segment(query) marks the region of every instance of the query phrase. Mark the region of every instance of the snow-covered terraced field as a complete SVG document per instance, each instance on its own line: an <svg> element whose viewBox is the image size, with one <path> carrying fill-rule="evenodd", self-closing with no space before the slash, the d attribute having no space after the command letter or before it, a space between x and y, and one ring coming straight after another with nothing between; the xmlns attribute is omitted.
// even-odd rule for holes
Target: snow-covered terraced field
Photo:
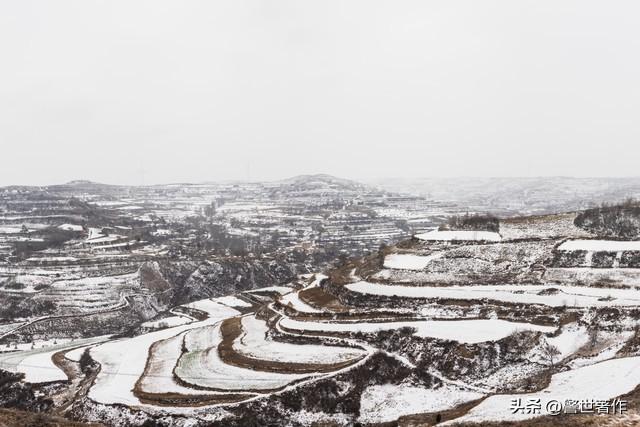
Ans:
<svg viewBox="0 0 640 427"><path fill-rule="evenodd" d="M268 292L266 293L273 292L282 295L284 295L294 290L295 289L287 286L271 286L269 287L265 287L252 290L248 291L245 292L250 293L259 293Z"/></svg>
<svg viewBox="0 0 640 427"><path fill-rule="evenodd" d="M151 328L169 327L173 327L183 325L191 322L193 320L185 316L172 316L164 318L158 320L145 322L141 324L142 327Z"/></svg>
<svg viewBox="0 0 640 427"><path fill-rule="evenodd" d="M412 270L422 270L433 260L441 257L444 253L434 253L434 254L425 256L410 254L391 254L386 256L384 262L384 267L389 269Z"/></svg>
<svg viewBox="0 0 640 427"><path fill-rule="evenodd" d="M105 340L104 336L73 341L32 350L27 350L4 353L0 353L0 369L25 374L25 382L38 383L57 381L65 381L68 379L66 374L58 367L53 362L52 357L57 353L66 350L81 347Z"/></svg>
<svg viewBox="0 0 640 427"><path fill-rule="evenodd" d="M204 301L191 304L209 313L209 318L203 321L166 329L134 337L111 341L91 349L90 353L94 360L100 363L101 369L95 383L89 391L89 397L98 402L108 404L118 403L132 405L138 405L140 402L133 392L135 384L144 371L150 348L155 342L173 337L187 330L215 324L221 320L239 314L236 310L210 300Z"/></svg>
<svg viewBox="0 0 640 427"><path fill-rule="evenodd" d="M569 240L562 243L558 248L559 250L566 251L584 251L597 252L601 251L606 252L636 251L640 251L640 241L628 241L606 240Z"/></svg>
<svg viewBox="0 0 640 427"><path fill-rule="evenodd" d="M62 308L84 312L89 312L115 308L125 304L122 298L122 292L126 290L137 290L140 286L137 272L136 273L113 276L90 277L70 280L68 279L58 280L51 283L49 288L39 294L38 298L56 301L57 305Z"/></svg>
<svg viewBox="0 0 640 427"><path fill-rule="evenodd" d="M140 390L146 393L176 393L184 395L199 395L203 393L198 390L180 385L174 380L173 371L182 352L182 346L185 332L163 340L155 342L150 352L147 367L137 384Z"/></svg>
<svg viewBox="0 0 640 427"><path fill-rule="evenodd" d="M575 212L566 214L561 214L541 216L534 216L518 218L513 218L500 221L500 233L503 239L507 240L516 239L543 239L568 237L577 238L588 238L594 235L576 226L574 223L576 216Z"/></svg>
<svg viewBox="0 0 640 427"><path fill-rule="evenodd" d="M437 388L429 389L408 385L400 385L387 384L367 387L361 398L361 405L359 421L363 423L370 423L391 422L402 416L419 413L438 412L447 410L464 403L482 398L484 394L453 385L447 384Z"/></svg>
<svg viewBox="0 0 640 427"><path fill-rule="evenodd" d="M548 387L539 392L524 394L508 394L491 396L472 409L464 416L447 423L447 425L464 422L475 423L484 423L492 421L515 421L533 418L537 416L548 415L547 404L553 400L563 403L567 400L608 400L631 391L640 384L640 357L629 357L610 360L553 375L551 382ZM540 399L542 411L538 414L527 411L510 411L513 399L519 399L526 404L529 399Z"/></svg>
<svg viewBox="0 0 640 427"><path fill-rule="evenodd" d="M291 344L274 341L268 338L269 329L265 321L257 319L252 315L242 317L242 324L243 334L235 340L233 347L237 352L257 359L294 363L317 364L335 364L357 359L363 356L363 352L353 349L341 347L304 344Z"/></svg>
<svg viewBox="0 0 640 427"><path fill-rule="evenodd" d="M640 269L636 268L602 268L577 267L573 268L547 268L544 278L550 282L575 283L579 282L588 285L596 285L600 283L608 283L614 286L627 287L636 287L640 282Z"/></svg>
<svg viewBox="0 0 640 427"><path fill-rule="evenodd" d="M281 297L280 301L283 305L288 306L301 313L305 313L309 314L316 313L322 313L323 310L313 307L301 300L297 292L291 292Z"/></svg>
<svg viewBox="0 0 640 427"><path fill-rule="evenodd" d="M267 391L281 388L293 382L309 376L300 374L287 374L257 371L233 366L225 363L220 359L217 348L221 341L220 328L218 324L209 328L201 328L188 332L185 337L185 346L187 350L180 358L174 373L185 383L221 391Z"/></svg>
<svg viewBox="0 0 640 427"><path fill-rule="evenodd" d="M609 399L635 389L640 383L640 338L638 311L640 304L640 241L605 240L616 231L581 223L582 212L501 219L484 215L480 206L428 201L421 206L402 195L385 194L371 209L367 194L359 187L347 198L333 199L342 193L331 188L292 185L296 204L285 206L281 189L275 184L254 187L269 198L241 196L243 184L233 184L202 196L203 186L146 189L142 198L129 188L104 199L105 187L79 200L77 210L67 196L55 199L65 212L92 208L109 220L99 225L100 215L53 218L51 206L21 206L22 218L0 226L0 260L13 255L15 241L45 242L47 228L70 238L65 244L27 254L15 263L0 263L0 315L6 322L0 329L0 368L25 373L27 381L60 383L33 385L36 395L50 389L54 413L71 412L78 420L125 427L158 423L179 427L198 425L379 425L441 425L438 418L463 422L520 421L526 417L511 412L512 399L540 398L542 408L548 399ZM265 254L236 255L216 245L193 245L218 233L247 241L247 248L265 246ZM79 362L86 349L100 367L79 370ZM398 224L396 198L411 207ZM490 231L448 230L442 224L458 224ZM637 415L636 391L629 396L631 416ZM230 295L187 303L196 295L213 295ZM115 334L70 342L74 336ZM166 200L166 192L176 193L178 202ZM327 275L308 273L320 267ZM305 259L296 255L304 246ZM46 220L34 220L41 211Z"/></svg>
<svg viewBox="0 0 640 427"><path fill-rule="evenodd" d="M242 308L246 308L251 307L251 304L235 296L224 296L226 297L222 297L216 298L216 301L220 303L231 307Z"/></svg>
<svg viewBox="0 0 640 427"><path fill-rule="evenodd" d="M392 330L404 327L416 328L416 336L450 340L466 343L475 343L498 340L518 331L532 330L547 333L555 331L555 327L505 321L498 319L450 320L435 320L388 322L355 322L345 323L302 321L283 317L278 324L285 328L296 331L353 333L357 332L366 333L373 333L384 330Z"/></svg>
<svg viewBox="0 0 640 427"><path fill-rule="evenodd" d="M426 233L416 235L415 237L420 240L429 241L469 241L492 242L500 242L502 238L499 233L487 231L459 230L447 231L434 230Z"/></svg>
<svg viewBox="0 0 640 427"><path fill-rule="evenodd" d="M495 285L473 286L450 286L442 287L390 285L360 281L345 286L351 291L364 294L391 296L406 298L433 298L467 300L483 299L520 304L539 304L556 307L562 306L577 307L636 306L640 304L640 290L634 289L599 288L557 285L550 286L530 285ZM550 293L541 292L551 288L558 291Z"/></svg>

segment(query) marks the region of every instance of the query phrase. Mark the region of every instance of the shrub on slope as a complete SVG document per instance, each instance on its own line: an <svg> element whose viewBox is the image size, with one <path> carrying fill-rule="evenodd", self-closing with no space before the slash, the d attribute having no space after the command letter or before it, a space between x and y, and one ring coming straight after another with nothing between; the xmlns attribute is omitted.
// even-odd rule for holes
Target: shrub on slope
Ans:
<svg viewBox="0 0 640 427"><path fill-rule="evenodd" d="M605 204L599 207L586 210L577 215L575 221L575 225L587 231L594 233L600 237L607 238L632 240L640 238L640 202L630 199L623 203L618 205L609 206Z"/></svg>

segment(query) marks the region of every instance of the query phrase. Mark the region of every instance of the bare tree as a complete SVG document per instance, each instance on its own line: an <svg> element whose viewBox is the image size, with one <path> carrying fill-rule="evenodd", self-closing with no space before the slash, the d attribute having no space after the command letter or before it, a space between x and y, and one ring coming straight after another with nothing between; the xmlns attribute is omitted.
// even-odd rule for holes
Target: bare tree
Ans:
<svg viewBox="0 0 640 427"><path fill-rule="evenodd" d="M598 325L596 325L590 330L589 335L589 347L592 351L594 349L598 341L599 335L599 330Z"/></svg>
<svg viewBox="0 0 640 427"><path fill-rule="evenodd" d="M541 348L543 356L548 363L552 369L555 365L556 359L561 353L557 347L551 344L545 340Z"/></svg>

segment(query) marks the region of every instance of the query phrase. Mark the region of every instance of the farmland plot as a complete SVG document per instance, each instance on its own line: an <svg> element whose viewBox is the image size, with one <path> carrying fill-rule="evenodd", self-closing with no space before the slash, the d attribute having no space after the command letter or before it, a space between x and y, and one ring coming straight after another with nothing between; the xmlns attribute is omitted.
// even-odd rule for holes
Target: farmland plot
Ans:
<svg viewBox="0 0 640 427"><path fill-rule="evenodd" d="M600 288L573 286L566 286L508 285L458 286L439 287L390 285L360 281L345 286L351 291L364 294L391 296L406 298L440 298L464 300L484 299L519 304L540 304L555 307L565 306L576 307L636 306L640 304L640 290L632 289ZM541 292L546 290L550 292Z"/></svg>
<svg viewBox="0 0 640 427"><path fill-rule="evenodd" d="M120 403L121 404L136 405L140 403L138 398L134 395L133 390L139 377L143 374L150 348L155 342L169 338L191 329L211 325L225 318L239 314L236 310L208 300L198 303L193 303L194 307L205 308L211 317L205 320L146 334L135 337L111 341L91 349L91 356L102 366L95 383L89 393L89 397L98 402L108 404Z"/></svg>
<svg viewBox="0 0 640 427"><path fill-rule="evenodd" d="M309 313L307 314L316 313L322 313L323 310L313 307L301 300L297 291L286 294L280 298L281 304L292 308L297 311L301 313Z"/></svg>
<svg viewBox="0 0 640 427"><path fill-rule="evenodd" d="M524 394L508 394L491 396L472 409L464 416L456 419L446 424L452 424L465 422L476 423L495 421L515 421L528 419L549 414L547 407L548 402L554 400L563 403L567 400L608 400L631 391L640 384L640 357L629 357L610 360L553 375L550 385L540 392ZM542 409L538 415L530 411L515 411L510 410L514 398L526 402L530 399L540 399Z"/></svg>
<svg viewBox="0 0 640 427"><path fill-rule="evenodd" d="M386 256L384 262L384 267L386 268L404 270L422 270L433 260L441 257L444 253L434 253L434 254L425 256L409 254L391 254Z"/></svg>
<svg viewBox="0 0 640 427"><path fill-rule="evenodd" d="M143 327L154 329L164 327L171 327L183 325L191 322L193 320L185 316L172 316L164 318L158 320L145 322L140 325Z"/></svg>
<svg viewBox="0 0 640 427"><path fill-rule="evenodd" d="M384 330L392 330L404 327L416 328L415 336L457 341L464 343L475 343L498 340L518 331L530 330L548 333L555 331L555 327L512 322L496 319L452 320L434 321L430 320L390 322L354 322L346 323L301 321L283 317L278 324L287 329L303 332L307 331L311 332L368 333L373 333Z"/></svg>
<svg viewBox="0 0 640 427"><path fill-rule="evenodd" d="M175 370L176 375L184 382L196 386L221 391L268 391L282 388L293 382L309 376L300 374L286 374L256 371L226 364L219 358L217 347L222 341L219 324L208 328L201 328L189 332L185 338L185 345L188 351L180 358Z"/></svg>
<svg viewBox="0 0 640 427"><path fill-rule="evenodd" d="M54 364L52 359L53 355L61 351L82 347L104 340L105 336L67 342L63 344L49 346L36 349L5 353L0 353L0 369L25 374L25 382L40 383L56 381L65 381L68 379L66 374L60 368Z"/></svg>
<svg viewBox="0 0 640 427"><path fill-rule="evenodd" d="M144 375L142 375L137 385L140 390L146 393L176 393L184 395L199 395L203 393L192 388L182 386L176 383L173 376L173 370L178 360L182 353L182 346L185 332L183 332L173 337L158 341L153 345L149 355L149 360Z"/></svg>
<svg viewBox="0 0 640 427"><path fill-rule="evenodd" d="M362 356L363 352L352 349L341 347L301 344L292 344L273 341L267 337L269 329L265 322L257 319L253 316L243 316L242 321L243 334L234 342L233 347L237 352L257 359L304 364L332 364L341 363L356 359Z"/></svg>
<svg viewBox="0 0 640 427"><path fill-rule="evenodd" d="M426 233L416 235L415 237L420 240L431 241L443 241L447 242L458 241L470 241L493 242L498 242L502 240L502 237L497 232L483 231L464 230L444 231L434 230Z"/></svg>
<svg viewBox="0 0 640 427"><path fill-rule="evenodd" d="M568 251L606 252L640 251L640 241L628 241L606 240L567 240L558 247L558 250Z"/></svg>
<svg viewBox="0 0 640 427"><path fill-rule="evenodd" d="M428 389L407 385L398 385L386 384L367 387L361 398L361 407L359 421L365 423L376 423L393 421L402 416L419 413L438 412L450 409L464 403L482 398L484 394L448 384L434 389Z"/></svg>

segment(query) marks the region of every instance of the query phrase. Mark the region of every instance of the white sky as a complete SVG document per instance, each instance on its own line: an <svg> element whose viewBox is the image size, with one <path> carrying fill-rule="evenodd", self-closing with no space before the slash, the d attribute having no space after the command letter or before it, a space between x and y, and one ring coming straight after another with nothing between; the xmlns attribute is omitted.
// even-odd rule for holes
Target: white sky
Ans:
<svg viewBox="0 0 640 427"><path fill-rule="evenodd" d="M303 173L329 173L349 178L448 176L532 176L541 175L620 176L639 175L640 113L640 1L504 0L500 1L310 0L173 0L76 0L0 0L0 185L59 183L74 179L130 184L237 179L276 179Z"/></svg>

